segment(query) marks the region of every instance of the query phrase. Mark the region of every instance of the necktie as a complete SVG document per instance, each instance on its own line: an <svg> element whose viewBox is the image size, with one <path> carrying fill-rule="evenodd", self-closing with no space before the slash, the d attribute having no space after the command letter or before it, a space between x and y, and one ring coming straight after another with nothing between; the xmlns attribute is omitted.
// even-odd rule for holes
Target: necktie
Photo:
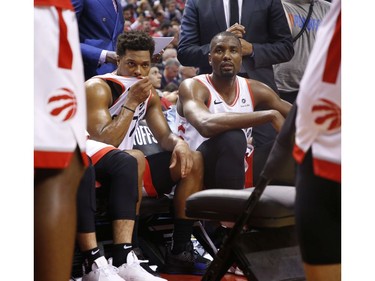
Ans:
<svg viewBox="0 0 375 281"><path fill-rule="evenodd" d="M114 8L117 14L117 9L118 9L116 0L112 0L114 7Z"/></svg>
<svg viewBox="0 0 375 281"><path fill-rule="evenodd" d="M239 13L238 0L230 0L230 26L231 26L237 22L238 24L239 22Z"/></svg>

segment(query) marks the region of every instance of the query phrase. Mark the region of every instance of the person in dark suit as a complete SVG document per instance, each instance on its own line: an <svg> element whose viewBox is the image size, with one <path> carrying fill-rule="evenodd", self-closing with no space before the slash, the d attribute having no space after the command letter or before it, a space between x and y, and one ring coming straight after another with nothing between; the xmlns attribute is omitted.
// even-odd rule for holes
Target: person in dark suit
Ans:
<svg viewBox="0 0 375 281"><path fill-rule="evenodd" d="M119 34L123 32L124 28L124 20L121 5L118 0L72 0L78 21L80 44L83 59L85 79L86 80L96 75L111 72L117 68L116 61L117 56L115 51L116 47L116 41Z"/></svg>
<svg viewBox="0 0 375 281"><path fill-rule="evenodd" d="M188 0L186 4L182 19L180 40L178 46L178 59L182 65L199 67L199 74L207 73L211 73L212 69L208 62L209 44L212 38L217 34L223 31L228 31L245 30L242 34L237 33L241 39L242 47L244 51L242 68L240 74L247 74L248 77L265 83L277 92L277 88L274 79L272 65L288 61L293 57L294 53L292 38L286 17L280 0L242 0L242 7L239 8L240 12L238 25L231 27L229 23L230 14L228 5L226 13L224 3L230 3L224 0Z"/></svg>
<svg viewBox="0 0 375 281"><path fill-rule="evenodd" d="M236 34L240 38L243 52L242 65L239 76L256 80L264 83L278 93L274 78L273 65L288 61L293 57L294 53L291 32L280 0L238 0L238 19L231 25L230 6L230 0L187 0L182 18L180 38L177 50L180 63L185 66L199 67L199 74L212 73L212 68L208 62L209 44L212 38L217 34L223 31L229 31ZM254 181L264 164L276 136L276 131L268 124L255 127L253 132L254 158Z"/></svg>

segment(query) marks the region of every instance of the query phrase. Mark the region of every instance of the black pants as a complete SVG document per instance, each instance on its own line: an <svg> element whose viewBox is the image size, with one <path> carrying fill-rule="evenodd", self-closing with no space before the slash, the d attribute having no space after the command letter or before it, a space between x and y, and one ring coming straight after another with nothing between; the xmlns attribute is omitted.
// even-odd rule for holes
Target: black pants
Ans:
<svg viewBox="0 0 375 281"><path fill-rule="evenodd" d="M332 264L341 263L341 183L336 182L316 176L313 172L311 149L306 155L302 164L297 166L297 173L296 186L297 190L295 206L296 223L302 257L305 262L311 264Z"/></svg>
<svg viewBox="0 0 375 281"><path fill-rule="evenodd" d="M244 132L241 130L231 130L209 139L202 143L197 150L202 153L204 161L204 184L205 188L241 189L244 189L245 172L244 167L244 157L247 144Z"/></svg>

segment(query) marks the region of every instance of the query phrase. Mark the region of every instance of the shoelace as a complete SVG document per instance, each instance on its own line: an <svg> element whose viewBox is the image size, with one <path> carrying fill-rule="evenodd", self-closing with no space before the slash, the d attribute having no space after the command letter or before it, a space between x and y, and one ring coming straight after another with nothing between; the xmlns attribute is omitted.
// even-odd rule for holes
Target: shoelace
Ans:
<svg viewBox="0 0 375 281"><path fill-rule="evenodd" d="M119 272L118 268L109 264L107 267L98 269L95 271L101 271L107 276L113 275L118 273Z"/></svg>

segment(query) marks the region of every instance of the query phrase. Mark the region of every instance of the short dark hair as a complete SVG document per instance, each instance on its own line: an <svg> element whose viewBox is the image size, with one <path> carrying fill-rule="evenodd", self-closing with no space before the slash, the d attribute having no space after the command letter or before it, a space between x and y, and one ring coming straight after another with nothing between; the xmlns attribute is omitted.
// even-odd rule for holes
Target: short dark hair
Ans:
<svg viewBox="0 0 375 281"><path fill-rule="evenodd" d="M218 37L222 36L223 37L232 37L237 39L239 43L240 47L241 46L241 42L237 36L230 32L224 31L222 32L221 32L217 34L211 39L210 46L210 50L212 50L212 48L215 42L217 41Z"/></svg>
<svg viewBox="0 0 375 281"><path fill-rule="evenodd" d="M118 36L117 43L117 48L116 52L120 57L125 55L127 49L128 50L138 51L140 50L149 51L150 53L150 57L152 57L155 49L155 43L152 37L148 34L142 31L138 31L134 30L135 31L130 31L124 32Z"/></svg>

